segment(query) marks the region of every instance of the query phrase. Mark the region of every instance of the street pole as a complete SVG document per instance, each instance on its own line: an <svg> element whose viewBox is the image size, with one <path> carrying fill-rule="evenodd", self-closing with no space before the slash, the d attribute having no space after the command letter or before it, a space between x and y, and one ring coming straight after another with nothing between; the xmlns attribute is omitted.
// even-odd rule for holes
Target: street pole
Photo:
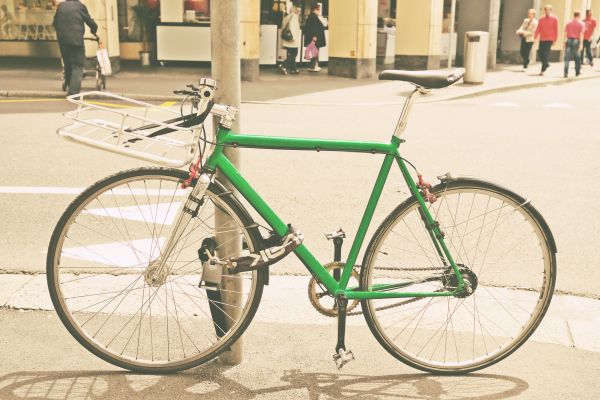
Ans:
<svg viewBox="0 0 600 400"><path fill-rule="evenodd" d="M217 103L229 105L235 107L239 110L241 101L240 32L240 0L220 0L211 2L211 70L212 78L217 81L217 90L215 94L215 99ZM238 256L242 249L241 232L229 229L219 229L219 227L232 226L236 224L226 213L216 209L215 214L216 240L218 248L219 257ZM227 328L230 328L233 322L230 317L238 319L240 315L239 309L242 299L242 280L223 275L221 287L222 302L231 306L223 306ZM243 344L241 336L230 348L219 356L220 362L230 365L236 365L242 362L243 354ZM236 168L240 168L240 158L237 150L230 147L226 147L223 151ZM240 131L240 118L239 113L231 129L236 132Z"/></svg>
<svg viewBox="0 0 600 400"><path fill-rule="evenodd" d="M449 32L448 56L448 68L452 68L452 50L453 38L455 27L455 22L456 4L456 0L452 0L451 5L450 19Z"/></svg>

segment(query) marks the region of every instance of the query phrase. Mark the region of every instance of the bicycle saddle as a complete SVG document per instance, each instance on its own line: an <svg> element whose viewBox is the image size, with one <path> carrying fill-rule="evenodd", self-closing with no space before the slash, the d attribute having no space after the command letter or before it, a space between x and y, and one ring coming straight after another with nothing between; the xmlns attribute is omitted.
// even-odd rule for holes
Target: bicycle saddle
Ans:
<svg viewBox="0 0 600 400"><path fill-rule="evenodd" d="M379 76L379 80L395 80L409 82L425 89L437 89L449 86L455 83L461 79L465 71L463 68L456 68L454 69L427 70L419 71L393 70L386 70L381 72Z"/></svg>

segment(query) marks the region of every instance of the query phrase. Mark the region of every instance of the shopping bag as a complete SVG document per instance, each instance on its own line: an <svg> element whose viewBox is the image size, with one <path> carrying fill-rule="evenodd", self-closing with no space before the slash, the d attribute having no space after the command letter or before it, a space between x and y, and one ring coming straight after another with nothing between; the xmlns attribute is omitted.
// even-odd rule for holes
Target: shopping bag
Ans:
<svg viewBox="0 0 600 400"><path fill-rule="evenodd" d="M107 76L111 75L112 73L112 69L107 49L103 48L100 48L96 53L98 64L99 64L102 75Z"/></svg>
<svg viewBox="0 0 600 400"><path fill-rule="evenodd" d="M316 46L314 41L311 41L307 47L306 48L304 58L306 60L310 60L315 57L318 57L319 50Z"/></svg>

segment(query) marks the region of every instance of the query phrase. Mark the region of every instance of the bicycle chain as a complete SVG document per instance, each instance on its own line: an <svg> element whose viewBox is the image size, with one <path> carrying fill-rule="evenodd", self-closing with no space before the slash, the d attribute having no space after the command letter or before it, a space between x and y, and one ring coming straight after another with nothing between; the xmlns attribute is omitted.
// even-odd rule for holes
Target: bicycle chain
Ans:
<svg viewBox="0 0 600 400"><path fill-rule="evenodd" d="M417 267L400 269L391 267L375 267L376 270L399 271L434 271L447 269L443 267ZM417 297L386 306L377 307L374 311L382 311L398 307L424 299L424 297ZM313 299L310 289L313 282L309 282L309 299L314 308L321 314L329 317L333 317L330 312L325 311L319 307L319 299ZM340 262L335 262L325 265L326 268L339 265L342 269L345 265ZM363 314L363 311L356 311L352 312L347 312L346 316L354 316ZM315 282L324 292L328 291L312 276L311 281L315 280ZM352 270L357 269L361 266L359 265L355 265ZM434 292L437 292L443 291L441 289Z"/></svg>

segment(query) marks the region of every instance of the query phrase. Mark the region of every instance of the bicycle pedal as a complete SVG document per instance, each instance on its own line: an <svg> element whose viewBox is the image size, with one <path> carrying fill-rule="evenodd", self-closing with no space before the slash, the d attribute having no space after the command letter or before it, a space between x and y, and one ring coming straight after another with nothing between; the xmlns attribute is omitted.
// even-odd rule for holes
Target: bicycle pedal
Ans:
<svg viewBox="0 0 600 400"><path fill-rule="evenodd" d="M349 350L339 349L337 354L333 354L333 359L339 371L342 367L351 361L355 360L355 358L351 350Z"/></svg>

